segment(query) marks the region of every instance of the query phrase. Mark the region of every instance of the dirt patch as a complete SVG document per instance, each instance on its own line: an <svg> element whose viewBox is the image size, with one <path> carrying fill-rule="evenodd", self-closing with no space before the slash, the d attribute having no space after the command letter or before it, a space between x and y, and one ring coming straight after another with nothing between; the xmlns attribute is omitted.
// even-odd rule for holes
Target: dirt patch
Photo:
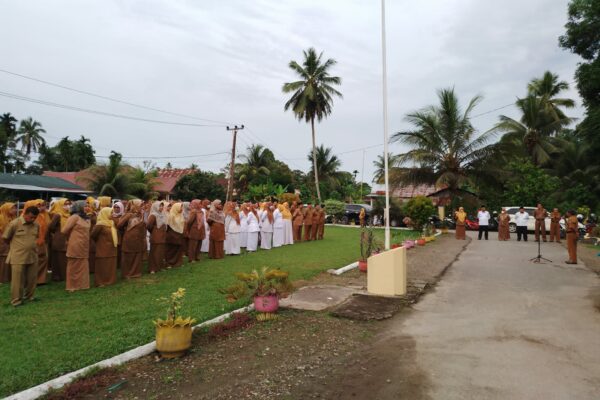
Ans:
<svg viewBox="0 0 600 400"><path fill-rule="evenodd" d="M304 312L292 310L282 310L277 320L263 323L247 324L241 319L209 334L207 330L194 333L192 351L180 360L161 360L156 356L148 356L126 364L105 386L75 398L94 399L176 399L183 398L206 399L307 399L313 398L334 399L427 399L428 377L417 367L415 342L411 337L395 334L389 327L409 314L404 312L387 321L367 322L334 317L326 312ZM408 251L408 280L421 287L420 293L434 285L447 268L469 242L457 241L447 235L423 248ZM366 275L355 270L339 276L322 274L312 281L296 282L297 286L325 284L366 287ZM116 386L116 390L110 393L107 388Z"/></svg>

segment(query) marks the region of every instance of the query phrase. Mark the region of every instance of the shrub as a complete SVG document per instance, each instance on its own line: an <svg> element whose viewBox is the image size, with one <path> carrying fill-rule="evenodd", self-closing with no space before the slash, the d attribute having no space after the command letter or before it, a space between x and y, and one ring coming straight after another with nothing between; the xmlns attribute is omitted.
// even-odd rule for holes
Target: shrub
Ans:
<svg viewBox="0 0 600 400"><path fill-rule="evenodd" d="M333 199L329 199L324 202L327 214L332 216L334 223L344 216L345 212L345 206L343 202Z"/></svg>
<svg viewBox="0 0 600 400"><path fill-rule="evenodd" d="M423 196L417 196L412 198L405 204L404 209L405 214L410 218L414 226L415 230L421 230L423 226L427 223L429 219L435 212L435 208L430 198Z"/></svg>

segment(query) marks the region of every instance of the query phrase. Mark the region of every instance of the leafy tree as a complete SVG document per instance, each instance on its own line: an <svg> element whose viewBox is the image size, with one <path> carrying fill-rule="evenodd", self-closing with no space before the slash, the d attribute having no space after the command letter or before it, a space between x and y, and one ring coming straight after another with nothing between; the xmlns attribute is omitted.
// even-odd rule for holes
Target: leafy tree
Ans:
<svg viewBox="0 0 600 400"><path fill-rule="evenodd" d="M24 150L26 155L30 155L32 151L37 152L39 148L46 141L41 135L46 132L38 121L35 121L30 117L21 121L19 126L18 135L16 138L16 142L21 144L22 150Z"/></svg>
<svg viewBox="0 0 600 400"><path fill-rule="evenodd" d="M225 189L218 181L219 175L209 172L195 172L181 177L177 182L173 190L173 197L186 201L190 201L196 198L204 199L205 198L213 200L216 199L224 199L225 195Z"/></svg>
<svg viewBox="0 0 600 400"><path fill-rule="evenodd" d="M600 151L600 110L600 3L596 0L572 0L568 7L568 21L565 26L566 30L565 34L558 39L561 47L581 56L585 61L578 65L575 75L579 92L586 110L586 116L577 128L581 135L587 139L595 151Z"/></svg>
<svg viewBox="0 0 600 400"><path fill-rule="evenodd" d="M503 196L504 205L529 206L533 206L542 201L547 208L551 208L555 205L552 201L548 202L554 192L556 192L561 186L560 179L548 174L528 160L518 160L509 163L507 167L512 176L505 184Z"/></svg>
<svg viewBox="0 0 600 400"><path fill-rule="evenodd" d="M261 201L275 199L279 199L287 191L287 187L281 185L275 184L269 180L265 184L249 185L248 190L245 197L246 200L257 201Z"/></svg>
<svg viewBox="0 0 600 400"><path fill-rule="evenodd" d="M476 137L476 132L470 121L470 115L475 106L481 101L481 97L477 96L471 99L464 111L460 108L458 99L453 89L443 89L438 91L440 106L430 106L422 110L413 112L407 115L406 119L416 128L412 130L396 133L392 136L392 140L413 147L407 152L399 155L394 159L396 168L411 163L410 167L403 170L397 170L391 184L396 185L409 183L416 184L434 184L438 186L446 185L451 191L455 191L465 185L472 184L474 180L487 178L495 172L488 169L480 168L480 163L487 157L493 154L494 147L486 144L493 137L493 132L489 131Z"/></svg>
<svg viewBox="0 0 600 400"><path fill-rule="evenodd" d="M303 120L311 124L313 161L313 170L316 190L319 203L321 202L319 183L316 148L315 119L319 122L331 114L334 96L342 98L342 94L333 86L341 84L341 78L330 75L330 70L337 62L333 59L328 59L322 63L322 52L318 55L313 47L303 52L304 58L302 65L293 60L289 63L289 67L301 80L285 83L282 88L284 93L293 93L291 98L285 103L284 110L292 109L295 116L299 121Z"/></svg>
<svg viewBox="0 0 600 400"><path fill-rule="evenodd" d="M410 218L414 226L415 230L421 230L423 226L427 223L436 210L431 199L427 197L423 196L415 196L408 201L404 206L404 214Z"/></svg>
<svg viewBox="0 0 600 400"><path fill-rule="evenodd" d="M44 170L67 172L72 171L79 171L88 168L96 163L95 151L91 145L90 140L82 136L77 140L70 140L68 136L62 138L54 147L48 147L44 142L38 150L39 156L36 163Z"/></svg>

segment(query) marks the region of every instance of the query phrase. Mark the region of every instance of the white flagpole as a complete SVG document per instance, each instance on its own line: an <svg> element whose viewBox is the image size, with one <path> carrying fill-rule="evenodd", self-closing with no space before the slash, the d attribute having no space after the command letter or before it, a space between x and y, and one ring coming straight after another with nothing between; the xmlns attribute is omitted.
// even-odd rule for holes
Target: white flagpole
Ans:
<svg viewBox="0 0 600 400"><path fill-rule="evenodd" d="M385 16L385 0L381 0L382 35L382 58L383 92L383 112L384 134L384 160L385 182L385 199L386 199L384 212L385 224L385 249L390 250L390 241L389 200L390 202L389 193L388 159L388 117L387 94L387 78L386 45Z"/></svg>

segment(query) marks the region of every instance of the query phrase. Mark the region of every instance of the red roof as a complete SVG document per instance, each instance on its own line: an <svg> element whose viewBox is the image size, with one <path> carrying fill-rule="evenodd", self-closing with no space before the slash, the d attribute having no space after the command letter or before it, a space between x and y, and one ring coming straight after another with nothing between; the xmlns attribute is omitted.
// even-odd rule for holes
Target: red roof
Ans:
<svg viewBox="0 0 600 400"><path fill-rule="evenodd" d="M45 176L54 177L62 179L72 183L76 185L82 185L77 181L77 177L78 178L82 175L83 171L77 172L62 172L48 171L44 171L42 175Z"/></svg>

